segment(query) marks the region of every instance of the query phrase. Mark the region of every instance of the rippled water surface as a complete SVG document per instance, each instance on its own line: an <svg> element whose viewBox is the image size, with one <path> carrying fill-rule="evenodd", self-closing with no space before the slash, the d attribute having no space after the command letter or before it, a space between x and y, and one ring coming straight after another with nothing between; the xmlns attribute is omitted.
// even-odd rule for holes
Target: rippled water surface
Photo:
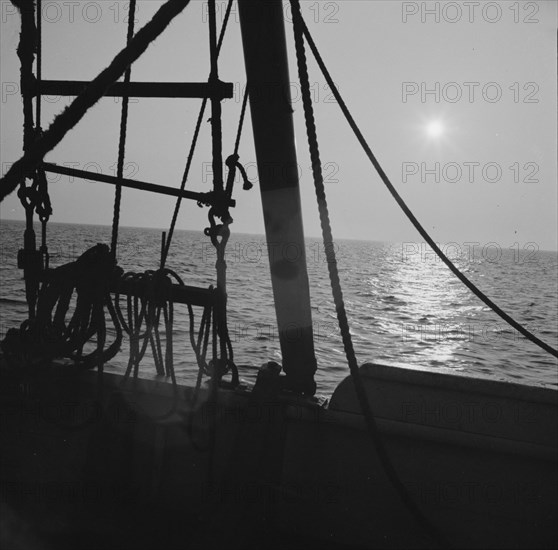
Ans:
<svg viewBox="0 0 558 550"><path fill-rule="evenodd" d="M359 362L371 361L421 366L432 370L445 369L472 376L486 376L529 384L558 385L558 361L521 336L480 302L420 243L395 244L341 240L335 244L352 335ZM452 257L460 269L501 307L552 347L558 347L558 253L526 249L486 250L469 248ZM280 360L279 343L276 329L265 238L253 235L232 235L227 251L229 307L229 328L237 364L256 367L269 360ZM319 369L317 380L320 392L328 395L348 373L332 301L323 247L318 240L308 239L306 250L311 288L315 343ZM17 249L22 246L23 224L19 222L1 221L1 335L27 317L22 274L16 264ZM202 232L180 231L175 234L168 265L180 275L186 284L207 287L215 281L213 248ZM110 242L110 227L49 224L49 246L52 267L75 259L85 250L99 242ZM156 268L160 252L161 232L153 229L121 228L120 233L119 264L126 270L139 271ZM188 320L185 306L177 305L175 311L176 368L180 379L190 379L197 369L188 339ZM127 349L125 345L111 365L121 371L127 363ZM145 374L155 371L148 355L141 366ZM245 368L240 375L253 380L255 369Z"/></svg>

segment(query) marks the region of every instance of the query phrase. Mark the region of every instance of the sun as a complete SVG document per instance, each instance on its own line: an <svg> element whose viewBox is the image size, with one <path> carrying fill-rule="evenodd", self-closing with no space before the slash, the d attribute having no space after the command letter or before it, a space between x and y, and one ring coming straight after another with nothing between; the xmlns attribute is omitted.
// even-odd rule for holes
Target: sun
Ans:
<svg viewBox="0 0 558 550"><path fill-rule="evenodd" d="M443 123L438 120L435 120L428 123L425 129L428 137L433 138L438 138L443 136L445 129Z"/></svg>

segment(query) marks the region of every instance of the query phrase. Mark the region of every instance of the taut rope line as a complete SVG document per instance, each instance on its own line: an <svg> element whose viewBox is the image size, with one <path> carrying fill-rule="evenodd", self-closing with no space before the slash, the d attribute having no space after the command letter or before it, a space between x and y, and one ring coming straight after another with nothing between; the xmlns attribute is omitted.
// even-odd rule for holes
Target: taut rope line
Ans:
<svg viewBox="0 0 558 550"><path fill-rule="evenodd" d="M397 203L419 233L444 263L461 282L483 302L505 321L532 342L553 356L558 357L558 351L536 336L499 307L458 269L437 245L412 212L395 188L379 163L347 107L335 85L301 15L300 22L304 35L323 74L346 119L362 147L385 185Z"/></svg>

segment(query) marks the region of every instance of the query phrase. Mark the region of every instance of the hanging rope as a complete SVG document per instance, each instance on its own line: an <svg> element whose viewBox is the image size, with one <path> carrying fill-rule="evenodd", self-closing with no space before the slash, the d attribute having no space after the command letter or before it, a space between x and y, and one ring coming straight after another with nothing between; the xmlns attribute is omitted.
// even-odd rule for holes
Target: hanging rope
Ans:
<svg viewBox="0 0 558 550"><path fill-rule="evenodd" d="M184 285L182 279L172 270L166 268L155 271L150 270L139 274L131 272L127 273L121 278L122 282L133 283L140 289L136 295L128 294L126 298L126 316L122 310L119 288L115 294L115 308L120 324L128 335L130 344L128 365L120 387L125 387L131 377L135 382L139 377L139 366L150 344L157 374L171 377L173 392L173 401L168 411L155 417L138 406L141 412L152 419L163 420L175 413L178 403L178 387L174 367L173 335L174 309L172 298L172 284ZM206 360L211 327L212 306L204 307L198 334L196 339L194 314L191 304L187 304L190 322L189 333L190 340L198 365L198 390L202 374L211 374L211 364L215 361L216 357L208 364ZM164 339L165 349L163 353L163 341L160 328L162 323L164 327Z"/></svg>
<svg viewBox="0 0 558 550"><path fill-rule="evenodd" d="M175 378L172 353L173 341L172 337L174 313L171 293L173 283L185 286L180 277L173 271L169 269L155 271L151 270L138 274L131 272L125 274L121 279L121 283L133 283L141 288L140 295L127 295L127 322L122 312L120 304L120 292L118 288L115 294L116 310L122 326L130 338L130 358L125 378L129 377L132 370L137 378L139 365L149 344L151 347L157 374L169 376L174 382ZM166 350L163 355L160 335L161 315L165 329ZM146 329L142 332L144 323Z"/></svg>
<svg viewBox="0 0 558 550"><path fill-rule="evenodd" d="M119 181L116 185L113 213L111 248L111 252L114 258L116 258L120 212L122 189L121 179L123 178L123 173L125 153L129 100L128 89L131 76L131 65L126 68L124 79L124 90L122 100L122 104L120 124L120 130L117 167L117 177ZM129 0L127 36L126 45L129 46L134 34L134 24L136 5L136 0Z"/></svg>
<svg viewBox="0 0 558 550"><path fill-rule="evenodd" d="M71 104L63 112L58 115L49 127L43 134L10 168L0 180L0 201L13 192L23 176L33 171L43 159L83 117L88 110L102 97L106 89L117 80L134 61L143 54L147 48L165 29L172 20L189 4L190 0L168 0L159 9L150 21L141 29L135 35L128 46L118 53L108 67L101 72ZM24 6L28 1L20 1Z"/></svg>
<svg viewBox="0 0 558 550"><path fill-rule="evenodd" d="M423 514L400 479L387 453L368 400L360 374L351 336L340 282L326 197L312 103L306 57L303 39L303 31L299 0L291 0L297 60L311 160L315 188L332 291L345 352L358 399L364 415L368 431L374 444L378 456L386 474L405 506L421 527L442 547L448 547L447 541Z"/></svg>
<svg viewBox="0 0 558 550"><path fill-rule="evenodd" d="M206 361L209 340L212 330L212 320L213 308L207 307L204 309L196 342L194 331L194 319L192 307L188 306L190 322L190 341L195 353L198 365L198 373L195 387L192 393L192 398L188 413L186 417L186 432L193 447L199 452L205 452L210 449L211 436L209 442L203 445L198 442L194 434L194 421L203 375L211 376L212 374L210 367ZM210 419L214 422L215 418L210 415ZM215 354L212 361L216 360ZM210 432L214 428L213 423Z"/></svg>
<svg viewBox="0 0 558 550"><path fill-rule="evenodd" d="M172 415L176 410L178 399L178 387L174 367L173 335L174 309L171 293L173 283L184 286L182 279L173 271L169 269L160 269L156 271L150 270L143 273L128 272L121 279L121 283L136 283L141 289L137 295L127 294L127 320L125 319L120 303L120 291L118 287L115 296L115 303L117 315L121 325L129 338L129 361L121 383L121 388L126 385L131 375L135 382L139 377L139 365L150 345L157 374L170 376L172 385L173 400L168 411L156 417L157 420L162 420ZM162 341L160 328L161 322L161 314L164 326L165 341L165 352L162 351ZM154 415L148 414L152 419Z"/></svg>
<svg viewBox="0 0 558 550"><path fill-rule="evenodd" d="M97 245L84 253L78 260L49 271L39 293L36 319L24 321L19 329L10 329L1 344L6 360L16 368L41 366L55 358L66 357L73 360L77 367L87 369L98 367L98 380L96 397L83 401L79 406L93 409L86 417L77 421L65 422L57 415L51 416L40 410L41 417L47 422L68 430L80 429L92 422L98 422L103 412L103 392L102 375L104 363L114 357L119 350L122 342L122 332L109 290L110 281L120 273L113 262L107 245ZM113 324L114 340L107 346L108 331L105 308ZM73 303L73 309L69 321L66 320ZM84 354L86 347L93 350Z"/></svg>
<svg viewBox="0 0 558 550"><path fill-rule="evenodd" d="M505 321L529 340L553 356L558 357L558 351L540 339L504 311L496 304L462 273L440 249L414 215L397 191L380 165L363 135L357 125L335 85L301 15L300 22L303 33L324 76L346 119L366 154L385 185L397 203L422 237L457 278L475 295Z"/></svg>

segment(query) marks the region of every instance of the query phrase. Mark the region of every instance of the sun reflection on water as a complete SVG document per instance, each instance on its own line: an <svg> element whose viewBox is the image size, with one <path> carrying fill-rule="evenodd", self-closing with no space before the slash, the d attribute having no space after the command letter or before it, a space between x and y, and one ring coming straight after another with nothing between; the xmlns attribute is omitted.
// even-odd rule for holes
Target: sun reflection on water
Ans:
<svg viewBox="0 0 558 550"><path fill-rule="evenodd" d="M440 261L417 255L402 259L398 249L391 249L390 258L385 258L385 265L389 265L389 276L376 274L367 279L367 286L381 303L382 320L379 326L386 333L399 336L401 361L409 361L409 357L420 358L422 363L435 367L444 367L451 361L455 364L455 354L460 348L467 331L463 321L464 306L470 301L469 291L456 279ZM471 305L467 307L476 310L479 306Z"/></svg>

